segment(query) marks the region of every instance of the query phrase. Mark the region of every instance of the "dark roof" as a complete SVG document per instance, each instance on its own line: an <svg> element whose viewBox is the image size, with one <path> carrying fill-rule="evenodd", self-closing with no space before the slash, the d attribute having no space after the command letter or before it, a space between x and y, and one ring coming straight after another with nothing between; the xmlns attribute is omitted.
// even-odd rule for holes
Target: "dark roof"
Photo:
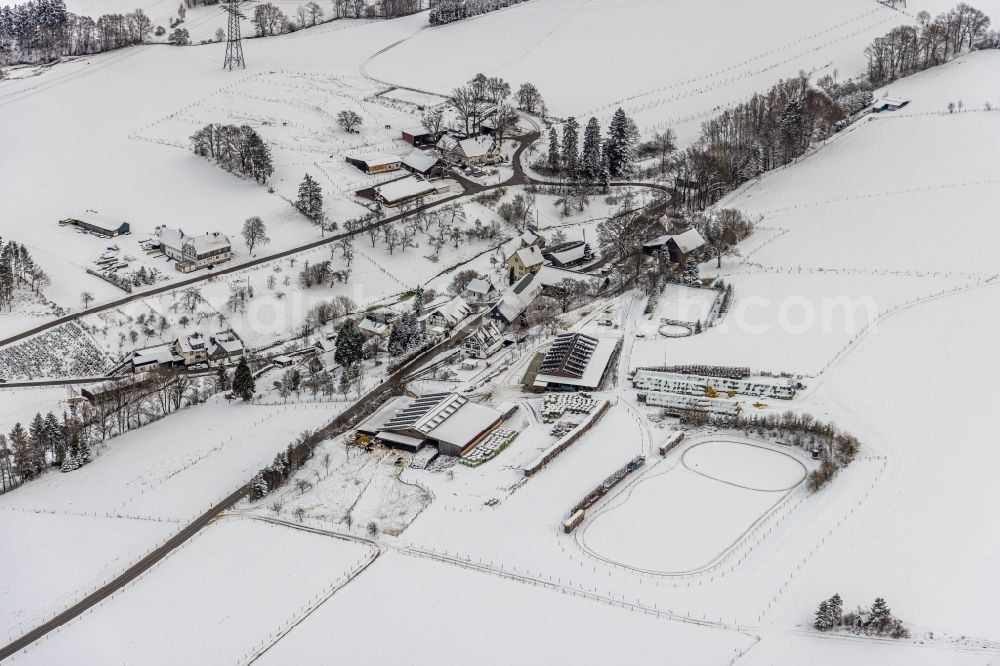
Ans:
<svg viewBox="0 0 1000 666"><path fill-rule="evenodd" d="M565 376L581 379L584 374L598 343L597 339L580 333L565 333L558 336L543 358L538 374Z"/></svg>

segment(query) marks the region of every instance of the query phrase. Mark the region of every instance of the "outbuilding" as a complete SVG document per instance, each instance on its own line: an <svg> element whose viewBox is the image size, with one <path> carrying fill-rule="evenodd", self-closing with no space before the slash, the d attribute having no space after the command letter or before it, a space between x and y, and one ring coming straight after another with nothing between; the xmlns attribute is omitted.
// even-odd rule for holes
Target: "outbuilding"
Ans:
<svg viewBox="0 0 1000 666"><path fill-rule="evenodd" d="M385 153L369 153L355 156L348 156L345 158L348 163L363 171L368 174L377 174L395 171L400 169L402 164L402 159L398 156Z"/></svg>
<svg viewBox="0 0 1000 666"><path fill-rule="evenodd" d="M72 225L89 232L108 238L130 233L130 227L129 223L103 215L94 210L89 210L78 216L64 219L60 221L60 225Z"/></svg>

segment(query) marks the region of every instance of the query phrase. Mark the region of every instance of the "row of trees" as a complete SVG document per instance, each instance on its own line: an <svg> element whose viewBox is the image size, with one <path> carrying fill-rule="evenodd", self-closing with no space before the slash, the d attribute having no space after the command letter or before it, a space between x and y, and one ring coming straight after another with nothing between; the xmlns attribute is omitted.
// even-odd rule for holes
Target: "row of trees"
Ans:
<svg viewBox="0 0 1000 666"><path fill-rule="evenodd" d="M859 608L854 611L844 612L842 599L839 594L834 594L831 598L820 603L814 617L814 628L824 632L830 631L839 627L845 627L854 631L881 636L887 636L897 639L910 637L910 633L900 619L894 617L885 599L881 597L876 598L870 608Z"/></svg>
<svg viewBox="0 0 1000 666"><path fill-rule="evenodd" d="M196 154L211 159L228 171L234 171L250 177L264 184L274 171L270 149L257 132L247 124L239 126L210 123L191 136L192 148Z"/></svg>
<svg viewBox="0 0 1000 666"><path fill-rule="evenodd" d="M450 104L464 122L464 131L467 135L480 133L482 122L489 119L493 124L499 142L516 127L517 117L513 107L507 101L512 91L510 84L501 77L488 77L480 73L463 86L454 89L449 100Z"/></svg>
<svg viewBox="0 0 1000 666"><path fill-rule="evenodd" d="M827 92L810 84L808 75L803 73L795 78L781 81L766 92L755 94L748 100L703 123L700 137L696 143L675 158L673 166L675 189L673 205L700 209L713 203L731 190L769 170L788 163L803 155L813 141L829 136L845 116L844 110Z"/></svg>
<svg viewBox="0 0 1000 666"><path fill-rule="evenodd" d="M949 61L967 50L978 48L996 48L1000 43L1000 34L989 30L991 19L983 12L965 3L960 3L954 8L933 18L927 11L917 13L917 25L898 26L884 36L876 38L865 50L868 63L868 80L876 87L887 84L897 79Z"/></svg>
<svg viewBox="0 0 1000 666"><path fill-rule="evenodd" d="M92 54L141 43L153 32L153 24L141 8L125 14L110 13L101 16L96 20L87 16L79 16L67 11L64 0L30 0L26 3L0 7L0 64L51 62L63 56Z"/></svg>
<svg viewBox="0 0 1000 666"><path fill-rule="evenodd" d="M66 472L74 470L90 460L89 433L73 406L69 412L64 412L61 419L51 412L43 416L37 412L26 430L19 421L6 436L0 432L0 494L40 475L48 466L57 466Z"/></svg>
<svg viewBox="0 0 1000 666"><path fill-rule="evenodd" d="M437 0L431 3L431 10L429 16L430 25L441 25L489 12L520 3L526 0Z"/></svg>
<svg viewBox="0 0 1000 666"><path fill-rule="evenodd" d="M318 2L312 0L303 5L299 5L296 10L297 22L292 20L277 6L269 1L255 6L251 21L258 36L271 36L317 25L323 22L326 14ZM333 11L329 20L345 18L383 18L390 19L411 14L421 10L421 0L380 0L371 4L366 0L333 0L332 5Z"/></svg>
<svg viewBox="0 0 1000 666"><path fill-rule="evenodd" d="M607 182L610 177L628 177L634 173L640 139L640 133L636 124L620 107L612 117L606 137L602 137L602 130L596 117L589 118L581 139L579 122L572 116L563 123L561 138L554 127L549 131L547 156L545 166L549 172L561 174L574 179Z"/></svg>
<svg viewBox="0 0 1000 666"><path fill-rule="evenodd" d="M34 261L26 247L12 240L5 242L0 237L0 309L6 308L9 312L13 307L15 296L15 290L18 284L26 286L35 294L39 294L43 288L52 283L47 275Z"/></svg>

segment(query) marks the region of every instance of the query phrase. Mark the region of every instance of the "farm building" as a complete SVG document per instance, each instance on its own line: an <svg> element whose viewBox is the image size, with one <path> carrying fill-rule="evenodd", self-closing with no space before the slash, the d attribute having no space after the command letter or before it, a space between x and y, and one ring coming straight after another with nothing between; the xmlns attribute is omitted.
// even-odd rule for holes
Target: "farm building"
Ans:
<svg viewBox="0 0 1000 666"><path fill-rule="evenodd" d="M348 163L363 171L368 174L377 174L400 170L402 162L398 156L384 153L371 153L354 156L348 156L345 158Z"/></svg>
<svg viewBox="0 0 1000 666"><path fill-rule="evenodd" d="M651 392L645 397L648 405L662 408L668 415L680 417L695 414L735 417L740 413L741 407L736 401L719 398L711 398L703 396L690 396L659 392Z"/></svg>
<svg viewBox="0 0 1000 666"><path fill-rule="evenodd" d="M587 285L594 281L608 281L600 276L555 267L550 265L545 265L538 273L536 277L545 289L551 290L559 288L562 281L567 279Z"/></svg>
<svg viewBox="0 0 1000 666"><path fill-rule="evenodd" d="M449 186L443 182L433 183L417 176L411 176L374 187L377 198L387 206L396 206L427 196L435 194L443 190L447 190Z"/></svg>
<svg viewBox="0 0 1000 666"><path fill-rule="evenodd" d="M178 365L183 363L183 358L175 352L173 343L170 343L133 351L129 361L134 372L140 372L148 370L158 366Z"/></svg>
<svg viewBox="0 0 1000 666"><path fill-rule="evenodd" d="M589 245L582 241L570 241L546 247L542 251L542 255L545 260L550 262L554 266L560 268L568 268L580 265L589 261L593 258L593 253Z"/></svg>
<svg viewBox="0 0 1000 666"><path fill-rule="evenodd" d="M633 378L633 388L641 392L665 392L689 395L714 397L715 393L735 394L778 399L793 399L796 392L796 386L790 378L778 377L755 377L735 378L679 373L649 369L638 369Z"/></svg>
<svg viewBox="0 0 1000 666"><path fill-rule="evenodd" d="M439 138L439 134L429 132L426 128L420 127L405 128L401 132L401 136L402 140L411 145L417 147L430 145L434 145Z"/></svg>
<svg viewBox="0 0 1000 666"><path fill-rule="evenodd" d="M542 291L542 283L531 273L525 275L501 295L500 299L488 312L486 316L506 326L510 325L517 321Z"/></svg>
<svg viewBox="0 0 1000 666"><path fill-rule="evenodd" d="M415 452L428 444L435 444L443 455L460 456L498 426L505 418L502 412L474 402L456 393L437 393L414 398L403 396L395 398L358 425L357 431L375 438L391 447Z"/></svg>
<svg viewBox="0 0 1000 666"><path fill-rule="evenodd" d="M669 255L670 260L677 263L684 263L689 255L704 246L705 242L696 229L690 229L680 234L660 236L643 244L643 250L650 254L660 251L666 251Z"/></svg>
<svg viewBox="0 0 1000 666"><path fill-rule="evenodd" d="M611 361L621 344L622 337L605 337L597 338L579 333L563 333L558 336L545 354L534 381L534 389L539 390L574 391L598 389L602 384L611 365Z"/></svg>
<svg viewBox="0 0 1000 666"><path fill-rule="evenodd" d="M79 216L65 219L60 221L60 225L71 225L92 233L109 238L130 233L130 227L129 223L106 216L91 210L89 210Z"/></svg>
<svg viewBox="0 0 1000 666"><path fill-rule="evenodd" d="M156 389L156 383L152 374L147 372L124 376L85 386L80 389L80 395L92 404L110 404L115 407L153 393Z"/></svg>
<svg viewBox="0 0 1000 666"><path fill-rule="evenodd" d="M480 328L466 336L463 342L463 350L468 358L486 359L500 349L504 343L503 333L495 321L486 321Z"/></svg>
<svg viewBox="0 0 1000 666"><path fill-rule="evenodd" d="M899 99L886 97L875 101L871 107L871 111L874 113L878 113L886 111L895 111L908 105L910 100Z"/></svg>
<svg viewBox="0 0 1000 666"><path fill-rule="evenodd" d="M180 272L187 273L205 267L211 267L218 263L229 260L232 256L230 241L227 236L217 232L213 232L187 238L184 242L182 249L182 258L175 263L175 269Z"/></svg>
<svg viewBox="0 0 1000 666"><path fill-rule="evenodd" d="M405 169L415 174L427 177L437 174L441 170L438 167L439 159L436 155L420 149L415 149L402 159L402 165Z"/></svg>
<svg viewBox="0 0 1000 666"><path fill-rule="evenodd" d="M506 263L509 273L509 279L512 283L529 274L535 274L540 270L544 262L544 260L541 250L536 246L533 245L521 248L509 256Z"/></svg>

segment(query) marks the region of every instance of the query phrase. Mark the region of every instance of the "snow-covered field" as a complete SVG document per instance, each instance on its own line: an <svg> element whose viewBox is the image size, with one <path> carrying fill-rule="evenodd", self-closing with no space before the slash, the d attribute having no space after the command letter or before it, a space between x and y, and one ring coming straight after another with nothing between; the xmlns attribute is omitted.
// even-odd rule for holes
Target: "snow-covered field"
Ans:
<svg viewBox="0 0 1000 666"><path fill-rule="evenodd" d="M19 664L86 664L133 663L171 665L181 663L241 663L267 636L282 630L302 613L302 607L318 603L318 596L326 595L369 560L376 550L372 545L353 543L284 526L249 520L221 519L138 580L85 616L13 660Z"/></svg>
<svg viewBox="0 0 1000 666"><path fill-rule="evenodd" d="M272 665L315 663L329 655L331 628L336 628L337 650L358 664L468 664L641 663L658 653L687 664L723 664L753 641L748 635L662 619L562 593L558 590L468 570L408 555L392 553L379 559L367 573L325 605L268 652L258 663ZM443 632L428 623L432 618L453 618L458 624L453 632ZM371 619L381 614L388 603L393 608L391 627ZM386 631L392 633L392 640L385 640Z"/></svg>
<svg viewBox="0 0 1000 666"><path fill-rule="evenodd" d="M331 405L294 405L263 406L229 405L219 396L206 404L191 408L95 447L95 461L69 474L51 472L0 497L0 530L16 547L0 549L0 564L7 593L0 597L0 635L12 637L42 617L50 616L109 578L120 573L147 552L244 483L302 430L323 424L333 417ZM47 409L37 400L33 410L60 409L56 400ZM65 561L67 552L84 551L86 556Z"/></svg>
<svg viewBox="0 0 1000 666"><path fill-rule="evenodd" d="M314 663L339 653L358 663L631 663L665 655L681 663L737 663L984 664L997 662L1000 644L992 593L1000 584L993 475L1000 458L992 440L1000 290L995 260L1000 116L995 80L1000 54L982 51L894 84L885 92L913 100L905 109L857 124L795 164L750 183L721 202L761 219L760 228L721 269L705 263L702 277L721 277L735 288L731 312L701 335L669 340L655 337L660 317L703 320L711 294L668 287L651 319L634 293L590 305L562 319L592 333L605 307L627 340L612 386L595 396L612 404L594 428L537 474L525 479L522 469L555 441L518 383L544 341L536 338L493 359L497 365L461 376L479 399L520 407L508 425L522 434L482 467L417 470L330 442L286 491L210 528L124 591L15 659L15 663L190 663L235 661L267 642L366 557L369 548L258 521L274 516L360 536L371 521L387 553L264 654L261 663ZM230 233L240 261L248 257L237 230L250 214L265 218L274 252L318 238L319 231L287 204L305 170L320 178L337 221L361 212L349 192L372 182L342 162L347 150L403 150L394 133L432 96L387 88L373 78L443 93L480 71L538 84L553 113L607 116L621 103L646 131L671 126L686 140L712 112L799 70L857 74L870 39L911 18L866 0L806 5L779 0L766 3L536 0L468 21L424 30L425 15L388 22L340 22L285 37L247 42L247 72L220 72L221 47L146 47L75 60L35 77L0 83L0 125L11 160L0 160L4 201L0 235L25 242L55 283L47 297L75 309L83 289L106 301L121 292L82 273L105 241L56 227L56 220L88 207L130 220L137 240L159 224ZM0 638L16 637L115 575L248 479L301 431L325 423L347 403L231 405L217 398L95 448L95 461L69 475L52 472L0 498ZM858 436L862 455L819 493L805 492L802 472L815 464L799 451L725 442L736 434L706 432L661 459L655 451L677 424L654 426L626 381L628 368L678 363L734 365L803 375L805 390L766 408L812 414ZM348 294L362 306L388 300L422 282L443 290L457 264L490 273L493 243L462 242L431 262L425 245L394 254L357 240L351 283L302 293L288 259L203 284L205 321L234 327L252 347L295 332L310 300ZM186 149L186 136L206 122L248 122L276 146L274 192L226 173ZM838 591L849 609L883 595L914 633L898 643L818 634L809 629L817 602ZM100 347L114 356L140 311L176 318L169 293L86 321ZM0 390L1 429L60 406L65 389ZM569 510L615 471L641 454L645 465L594 507L574 535L562 531ZM539 197L538 221L595 243L595 226L610 206L598 197L585 212L563 221L550 198ZM246 314L223 312L230 285L247 280L260 297ZM343 135L330 117L344 107L365 116L362 135ZM30 324L22 312L0 324L5 333ZM493 210L468 203L469 219L490 220ZM331 258L325 246L295 258L300 262ZM170 320L163 339L193 328ZM961 100L965 111L949 115L947 104ZM927 0L932 13L952 3Z"/></svg>
<svg viewBox="0 0 1000 666"><path fill-rule="evenodd" d="M862 71L864 47L873 39L909 18L868 0L805 4L791 0L773 0L765 4L726 0L699 3L565 0L532 1L469 20L423 31L397 47L373 59L365 69L378 79L445 93L480 72L506 77L516 86L526 81L535 82L555 116L598 117L604 125L619 105L647 131L675 128L682 140L692 140L703 121L721 108L803 70L823 75L837 69L845 79ZM460 53L462 57L440 59L441 52ZM710 30L691 30L694 25L712 25ZM608 55L614 53L625 54L626 61ZM613 28L626 21L627 31Z"/></svg>

